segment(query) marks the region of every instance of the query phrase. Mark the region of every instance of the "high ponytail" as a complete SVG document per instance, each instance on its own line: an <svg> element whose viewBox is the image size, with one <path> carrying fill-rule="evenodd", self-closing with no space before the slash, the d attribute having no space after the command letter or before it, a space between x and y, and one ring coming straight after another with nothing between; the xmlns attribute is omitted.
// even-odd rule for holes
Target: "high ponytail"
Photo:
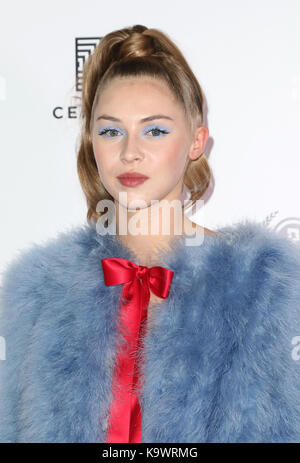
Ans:
<svg viewBox="0 0 300 463"><path fill-rule="evenodd" d="M83 69L82 96L80 117L82 126L81 131L77 162L77 167L79 178L88 205L87 219L96 222L101 215L96 209L98 202L103 199L114 200L104 187L100 179L93 151L91 134L95 109L100 93L113 78L143 76L148 76L160 79L166 82L173 94L183 107L191 132L203 123L203 107L204 97L199 83L180 50L169 37L158 29L149 29L141 24L129 28L125 28L108 33L100 41L94 52L89 58ZM203 195L209 185L211 173L206 157L203 153L197 160L189 161L184 177L184 183L191 192L190 199L193 203Z"/></svg>

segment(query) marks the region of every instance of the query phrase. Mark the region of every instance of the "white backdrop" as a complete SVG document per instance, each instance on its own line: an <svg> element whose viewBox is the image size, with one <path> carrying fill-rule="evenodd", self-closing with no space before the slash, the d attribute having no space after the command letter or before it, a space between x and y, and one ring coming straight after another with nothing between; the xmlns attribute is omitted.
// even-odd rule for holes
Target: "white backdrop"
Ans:
<svg viewBox="0 0 300 463"><path fill-rule="evenodd" d="M75 144L78 134L78 121L74 108L68 115L68 107L73 106L77 92L75 86L75 65L76 61L75 38L98 38L115 29L138 24L159 28L170 36L182 50L205 92L208 108L206 123L211 133L205 151L214 174L209 193L205 195L205 207L192 219L211 230L247 217L263 222L300 243L300 185L299 181L300 161L300 27L300 0L185 0L152 0L148 2L115 0L111 3L97 0L40 2L29 0L1 2L0 27L1 66L0 75L1 158L0 174L1 196L1 268L19 251L36 242L44 242L61 231L86 222L86 203L77 177ZM52 111L58 107L56 114L63 117L55 118Z"/></svg>

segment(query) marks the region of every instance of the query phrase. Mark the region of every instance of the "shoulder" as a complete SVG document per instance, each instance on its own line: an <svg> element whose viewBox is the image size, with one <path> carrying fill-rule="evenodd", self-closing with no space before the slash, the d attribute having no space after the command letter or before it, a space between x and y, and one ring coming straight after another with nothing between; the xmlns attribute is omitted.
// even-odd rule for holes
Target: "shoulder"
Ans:
<svg viewBox="0 0 300 463"><path fill-rule="evenodd" d="M9 277L14 275L16 271L26 280L30 277L29 270L36 270L40 272L45 272L49 273L50 270L55 272L55 268L61 264L65 264L69 261L71 263L82 256L86 256L95 246L95 232L93 228L87 225L81 225L58 232L55 237L49 238L40 243L31 243L28 247L23 250L17 250L17 255L10 261L6 265L3 272L3 281L10 279Z"/></svg>
<svg viewBox="0 0 300 463"><path fill-rule="evenodd" d="M215 232L206 234L209 240L214 240L216 245L215 250L226 252L231 255L231 263L245 272L251 271L248 275L253 277L261 271L265 270L268 268L280 271L285 270L281 265L297 268L300 264L300 246L294 242L271 229L261 223L245 219L244 220L233 224L222 227ZM254 269L257 273L253 274Z"/></svg>
<svg viewBox="0 0 300 463"><path fill-rule="evenodd" d="M0 317L2 312L16 313L34 311L34 303L39 301L51 295L52 297L62 295L63 287L73 278L74 272L78 271L95 247L96 243L95 238L95 231L90 225L81 225L69 229L58 232L56 236L46 240L42 243L32 243L26 248L22 250L18 250L13 259L6 264L2 273L0 299L1 303L0 308Z"/></svg>
<svg viewBox="0 0 300 463"><path fill-rule="evenodd" d="M224 281L223 315L230 328L237 345L247 353L248 359L255 355L264 364L266 357L273 360L275 365L280 358L285 360L285 368L290 364L291 370L295 370L295 366L299 367L292 359L291 354L293 339L300 335L300 249L298 244L259 223L247 220L221 230L220 249L220 257L225 265L222 274Z"/></svg>
<svg viewBox="0 0 300 463"><path fill-rule="evenodd" d="M262 224L247 219L218 229L216 234L205 237L206 245L203 255L203 267L205 271L205 282L216 299L218 294L222 300L222 315L234 329L248 331L259 323L267 328L267 324L272 323L279 328L286 326L283 320L300 325L300 250L299 245ZM197 260L201 257L201 249L199 254Z"/></svg>
<svg viewBox="0 0 300 463"><path fill-rule="evenodd" d="M284 280L286 284L295 282L299 276L300 264L300 249L299 244L279 234L273 230L260 223L246 220L232 227L228 234L227 239L232 249L235 264L242 267L246 271L248 271L248 277L259 286L266 285L268 282L273 285L280 280Z"/></svg>

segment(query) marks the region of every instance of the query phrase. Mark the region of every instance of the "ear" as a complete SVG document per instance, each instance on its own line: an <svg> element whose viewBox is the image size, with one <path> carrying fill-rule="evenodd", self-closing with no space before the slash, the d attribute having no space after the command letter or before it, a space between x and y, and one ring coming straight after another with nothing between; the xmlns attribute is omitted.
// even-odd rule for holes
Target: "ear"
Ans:
<svg viewBox="0 0 300 463"><path fill-rule="evenodd" d="M195 160L199 158L203 152L207 139L209 135L209 131L208 127L204 126L200 126L195 129L193 141L190 149L189 156L190 160Z"/></svg>

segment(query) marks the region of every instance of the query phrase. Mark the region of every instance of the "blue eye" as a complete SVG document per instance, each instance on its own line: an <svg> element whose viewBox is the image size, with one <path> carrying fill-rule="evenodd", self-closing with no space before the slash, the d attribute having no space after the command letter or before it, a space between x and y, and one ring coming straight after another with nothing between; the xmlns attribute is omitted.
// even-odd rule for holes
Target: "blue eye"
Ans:
<svg viewBox="0 0 300 463"><path fill-rule="evenodd" d="M159 133L159 136L153 135L153 137L157 138L161 138L162 134L164 135L169 133L170 132L163 127L159 126L150 126L152 127L147 127L144 132L146 133L153 132Z"/></svg>
<svg viewBox="0 0 300 463"><path fill-rule="evenodd" d="M170 132L163 127L155 125L156 126L148 126L144 131L144 133L154 132L155 133L159 135L152 135L153 138L160 138ZM114 127L106 127L102 129L99 129L98 133L100 136L104 136L106 138L116 138L117 135L106 135L109 133L113 134L119 133L124 134L124 132Z"/></svg>
<svg viewBox="0 0 300 463"><path fill-rule="evenodd" d="M113 128L106 127L108 128L100 129L98 132L99 135L103 136L103 134L106 138L116 138L113 136L109 136L105 135L109 132L119 132L119 130L115 128L111 127Z"/></svg>

